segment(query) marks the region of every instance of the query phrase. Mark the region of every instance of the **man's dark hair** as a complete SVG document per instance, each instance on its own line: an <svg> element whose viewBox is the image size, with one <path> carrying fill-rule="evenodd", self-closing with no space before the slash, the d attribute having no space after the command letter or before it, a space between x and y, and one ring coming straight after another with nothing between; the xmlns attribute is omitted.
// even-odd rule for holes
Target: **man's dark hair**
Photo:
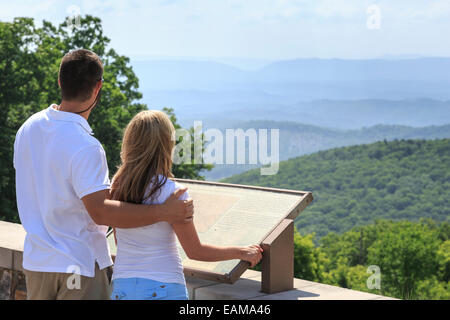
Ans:
<svg viewBox="0 0 450 320"><path fill-rule="evenodd" d="M79 49L68 52L62 59L59 72L59 77L62 99L69 101L76 101L83 102L87 100L91 97L93 90L98 82L102 80L103 70L103 66L101 60L94 52L83 49Z"/></svg>

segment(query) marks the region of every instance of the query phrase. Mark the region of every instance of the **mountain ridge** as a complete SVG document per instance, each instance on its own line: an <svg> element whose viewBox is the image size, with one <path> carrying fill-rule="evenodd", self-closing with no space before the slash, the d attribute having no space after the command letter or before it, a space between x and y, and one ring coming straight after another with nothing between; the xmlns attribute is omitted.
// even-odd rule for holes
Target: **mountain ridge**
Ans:
<svg viewBox="0 0 450 320"><path fill-rule="evenodd" d="M235 128L241 128L245 130L252 128L256 129L261 128L269 129L276 128L280 128L280 160L285 160L303 155L334 148L371 143L385 140L389 141L403 139L435 139L450 138L450 124L439 126L416 127L397 125L377 125L361 129L351 130L335 129L307 124L286 121L284 122L270 121L252 121L235 124ZM258 167L257 165L216 165L211 171L202 173L209 180L217 180Z"/></svg>
<svg viewBox="0 0 450 320"><path fill-rule="evenodd" d="M297 227L303 235L315 232L319 239L332 231L342 233L356 226L369 224L378 219L406 220L417 221L421 218L431 218L437 221L450 221L450 139L439 139L435 140L408 140L384 141L368 144L331 149L287 160L280 163L279 172L272 176L261 176L259 170L253 170L221 180L222 182L311 191L316 199L295 221Z"/></svg>

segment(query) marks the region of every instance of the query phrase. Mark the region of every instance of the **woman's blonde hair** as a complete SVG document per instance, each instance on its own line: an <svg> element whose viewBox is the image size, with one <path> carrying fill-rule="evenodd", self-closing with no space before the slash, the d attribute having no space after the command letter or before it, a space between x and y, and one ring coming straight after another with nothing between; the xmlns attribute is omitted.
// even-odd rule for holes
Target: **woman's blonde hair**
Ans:
<svg viewBox="0 0 450 320"><path fill-rule="evenodd" d="M141 203L146 200L155 196L157 191L164 185L168 178L173 177L171 170L172 164L172 153L175 143L175 130L173 125L168 116L164 112L153 110L147 110L139 113L133 118L127 126L124 133L121 152L121 163L112 181L111 194L112 199L117 200L135 203ZM164 175L163 179L158 178L159 174ZM151 189L147 190L150 183Z"/></svg>

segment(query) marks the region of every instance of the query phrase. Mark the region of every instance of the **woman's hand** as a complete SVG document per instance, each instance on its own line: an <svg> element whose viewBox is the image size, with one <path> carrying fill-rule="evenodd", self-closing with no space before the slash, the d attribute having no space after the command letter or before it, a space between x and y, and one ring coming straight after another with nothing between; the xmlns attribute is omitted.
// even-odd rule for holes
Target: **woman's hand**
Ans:
<svg viewBox="0 0 450 320"><path fill-rule="evenodd" d="M263 250L259 245L250 245L252 246L243 247L241 248L240 253L241 257L240 258L241 260L248 261L252 267L256 266L262 258L262 254Z"/></svg>

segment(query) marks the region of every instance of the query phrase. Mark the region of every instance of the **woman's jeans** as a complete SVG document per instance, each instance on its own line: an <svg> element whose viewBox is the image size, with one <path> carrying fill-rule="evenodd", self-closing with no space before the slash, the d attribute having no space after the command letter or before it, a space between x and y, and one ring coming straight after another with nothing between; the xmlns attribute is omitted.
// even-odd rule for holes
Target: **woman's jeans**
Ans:
<svg viewBox="0 0 450 320"><path fill-rule="evenodd" d="M112 281L112 290L111 299L114 300L188 300L188 293L185 285L176 283L165 283L143 278L118 278Z"/></svg>

